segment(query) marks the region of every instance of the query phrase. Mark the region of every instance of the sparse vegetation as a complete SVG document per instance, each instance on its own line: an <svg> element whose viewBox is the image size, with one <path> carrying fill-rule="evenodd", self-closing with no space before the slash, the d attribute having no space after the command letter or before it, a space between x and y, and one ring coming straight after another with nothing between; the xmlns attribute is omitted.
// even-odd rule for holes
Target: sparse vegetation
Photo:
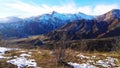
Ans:
<svg viewBox="0 0 120 68"><path fill-rule="evenodd" d="M79 54L90 57L95 56L97 57L95 58L93 58L94 62L96 62L99 60L104 60L108 57L116 58L117 60L115 61L116 67L119 67L120 62L120 58L119 43L120 45L119 41L119 37L118 36L116 40L116 38L111 38L95 39L79 40L75 40L71 41L63 39L64 40L58 41L51 41L53 40L49 41L50 40L45 41L46 43L42 46L35 46L32 44L31 44L28 42L19 43L19 44L15 42L10 43L11 41L7 43L6 42L6 47L19 48L21 49L19 50L15 50L7 51L4 56L7 57L11 57L13 58L9 58L12 59L14 59L15 55L16 56L20 57L20 54L25 53L25 54L29 54L29 52L31 52L30 57L27 57L27 59L35 59L36 63L37 63L38 67L47 68L71 68L69 67L73 68L67 63L69 62L73 62L81 64L81 63L85 63L91 60L86 58L81 59L78 57L76 56ZM12 68L16 68L16 66L12 64L8 63L5 62L8 60L10 59L7 59L3 59L1 60L0 58L0 64L2 64L1 67ZM103 66L99 65L95 65L95 66L102 68L104 68ZM93 63L93 62L90 62L90 64L94 65ZM7 46L8 43L11 46ZM109 51L109 47L110 45L110 49ZM18 40L17 42L19 42ZM100 51L99 49L100 47ZM27 68L26 66L25 68Z"/></svg>
<svg viewBox="0 0 120 68"><path fill-rule="evenodd" d="M37 63L38 66L44 68L70 68L68 67L63 66L65 65L60 65L57 63L55 62L57 61L56 58L56 54L54 54L54 52L50 50L46 50L39 48L35 49L23 49L12 52L14 51L10 51L8 52L3 56L11 57L18 56L23 53L30 54L29 52L31 52L31 56L26 58L31 59L35 59ZM89 58L86 58L80 59L77 55L81 54L82 55L90 57L94 56L96 57L91 60L97 61L101 59L102 60L106 59L108 57L112 57L117 59L115 62L117 65L116 64L117 68L120 63L120 57L119 59L120 55L118 53L108 52L91 52L93 53L86 52L82 52L76 51L68 48L66 49L64 55L65 53L64 60L66 62L73 62L80 63L80 64L84 62L85 64L88 60L89 62ZM5 67L6 68L16 68L16 66L5 62L7 61L5 60L9 60L7 59L2 59L1 61L0 59L1 68ZM99 66L97 67L103 68L105 67ZM91 63L92 65L92 62Z"/></svg>

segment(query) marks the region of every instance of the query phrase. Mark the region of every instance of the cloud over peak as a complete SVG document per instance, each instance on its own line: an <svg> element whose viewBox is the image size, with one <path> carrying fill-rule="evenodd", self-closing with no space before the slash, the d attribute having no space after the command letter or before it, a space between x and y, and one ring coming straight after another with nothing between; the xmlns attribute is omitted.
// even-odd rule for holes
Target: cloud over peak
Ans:
<svg viewBox="0 0 120 68"><path fill-rule="evenodd" d="M26 3L19 0L16 0L13 2L2 3L3 8L5 5L6 8L1 9L3 10L1 11L0 12L0 16L6 16L4 17L9 16L16 16L25 17L34 16L41 15L47 13L51 13L49 12L55 11L61 13L76 13L80 12L90 15L98 15L103 14L113 9L119 9L118 5L116 4L110 4L104 5L106 4L101 4L94 6L95 7L89 5L83 6L77 6L75 2L73 1L69 3L60 5L54 5L50 6L46 4L40 4L40 5L32 3ZM0 8L2 8L1 6L0 4Z"/></svg>

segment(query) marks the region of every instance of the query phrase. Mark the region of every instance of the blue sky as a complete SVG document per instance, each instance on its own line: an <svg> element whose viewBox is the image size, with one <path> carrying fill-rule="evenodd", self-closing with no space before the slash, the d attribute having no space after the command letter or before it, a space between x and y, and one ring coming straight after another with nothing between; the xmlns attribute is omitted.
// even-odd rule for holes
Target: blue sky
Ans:
<svg viewBox="0 0 120 68"><path fill-rule="evenodd" d="M100 15L105 13L113 9L120 9L120 0L0 0L0 18L11 16L26 17L41 15L47 13L51 13L49 12L55 11L61 13L76 13L80 12L90 15Z"/></svg>

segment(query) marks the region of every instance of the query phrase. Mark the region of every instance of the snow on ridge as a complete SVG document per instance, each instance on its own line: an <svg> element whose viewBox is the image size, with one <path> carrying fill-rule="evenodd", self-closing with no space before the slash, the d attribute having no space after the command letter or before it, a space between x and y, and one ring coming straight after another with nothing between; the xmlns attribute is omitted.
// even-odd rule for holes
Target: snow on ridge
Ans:
<svg viewBox="0 0 120 68"><path fill-rule="evenodd" d="M31 55L24 53L19 56L23 57L27 57L31 56Z"/></svg>
<svg viewBox="0 0 120 68"><path fill-rule="evenodd" d="M116 58L108 57L106 58L108 59L102 60L98 60L96 63L96 65L100 65L104 67L107 67L108 68L112 66L110 65L115 66L116 66L115 61L116 60L118 60Z"/></svg>
<svg viewBox="0 0 120 68"><path fill-rule="evenodd" d="M105 59L99 59L95 61L94 59L98 57L94 56L88 56L82 55L81 53L76 56L79 57L81 59L82 63L83 64L71 63L71 65L76 66L73 68L82 68L82 67L80 67L82 64L84 66L85 64L83 63L86 63L91 64L91 63L96 66L101 66L107 68L109 68L117 66L118 65L114 63L118 60L116 58L110 57L105 57ZM87 68L85 67L83 67L83 68ZM87 63L86 61L87 59ZM77 65L78 67L76 67Z"/></svg>
<svg viewBox="0 0 120 68"><path fill-rule="evenodd" d="M31 55L24 53L20 54L20 57L15 56L14 58L16 59L14 59L8 60L7 63L10 63L14 65L17 65L18 68L22 68L26 66L29 67L33 67L38 68L40 67L37 67L37 64L34 59L28 59L25 57L30 57Z"/></svg>
<svg viewBox="0 0 120 68"><path fill-rule="evenodd" d="M15 50L19 50L16 48L10 48L0 47L0 55L5 54L6 51Z"/></svg>
<svg viewBox="0 0 120 68"><path fill-rule="evenodd" d="M0 47L0 54L5 54L5 52L11 50L10 48Z"/></svg>
<svg viewBox="0 0 120 68"><path fill-rule="evenodd" d="M83 63L81 64L70 62L67 63L71 65L75 68L98 68L94 66L89 64L90 63L85 63L87 64Z"/></svg>
<svg viewBox="0 0 120 68"><path fill-rule="evenodd" d="M37 67L37 64L34 59L27 59L26 57L32 56L31 55L24 53L20 54L20 57L16 56L14 56L14 59L10 59L11 58L13 57L6 57L2 56L4 55L6 51L15 50L19 50L15 48L10 48L0 47L0 59L4 58L9 59L11 60L5 61L8 63L12 63L10 64L17 65L19 67L17 68L22 68L26 66L28 67L32 67L39 68L41 67Z"/></svg>
<svg viewBox="0 0 120 68"><path fill-rule="evenodd" d="M80 53L80 54L77 55L78 58L79 56L82 60L84 58L89 59L90 57L89 56L85 56Z"/></svg>
<svg viewBox="0 0 120 68"><path fill-rule="evenodd" d="M0 59L6 58L7 59L12 58L10 57L5 57L2 55L4 55L6 51L15 50L11 48L0 47Z"/></svg>
<svg viewBox="0 0 120 68"><path fill-rule="evenodd" d="M12 58L10 57L5 57L1 55L0 54L0 59L6 58L7 59Z"/></svg>
<svg viewBox="0 0 120 68"><path fill-rule="evenodd" d="M39 20L47 20L55 18L57 18L63 21L65 21L70 20L71 22L75 20L86 19L86 20L90 20L95 18L95 16L88 15L78 12L80 13L72 13L74 14L70 13L60 13L53 11L55 12L53 12L50 14L44 14L40 16Z"/></svg>
<svg viewBox="0 0 120 68"><path fill-rule="evenodd" d="M24 57L19 57L19 58L8 60L7 62L18 66L18 68L21 68L27 66L28 67L33 66L31 67L36 67L37 68L37 64L34 59L30 59L28 60Z"/></svg>

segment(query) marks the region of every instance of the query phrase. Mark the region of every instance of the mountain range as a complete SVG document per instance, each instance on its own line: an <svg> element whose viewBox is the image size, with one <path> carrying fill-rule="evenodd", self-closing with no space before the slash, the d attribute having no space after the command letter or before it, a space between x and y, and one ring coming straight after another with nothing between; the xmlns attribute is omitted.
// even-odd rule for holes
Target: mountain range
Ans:
<svg viewBox="0 0 120 68"><path fill-rule="evenodd" d="M52 13L40 15L41 16L32 17L23 19L15 17L9 17L1 19L0 20L0 31L3 37L4 38L8 38L12 37L19 38L27 37L33 35L39 35L44 34L49 37L49 38L54 40L67 39L71 40L78 39L84 39L99 38L108 37L119 36L120 34L120 10L118 9L114 9L102 15L96 16L92 16L81 13L80 12L75 14L64 14L58 13L54 11Z"/></svg>

